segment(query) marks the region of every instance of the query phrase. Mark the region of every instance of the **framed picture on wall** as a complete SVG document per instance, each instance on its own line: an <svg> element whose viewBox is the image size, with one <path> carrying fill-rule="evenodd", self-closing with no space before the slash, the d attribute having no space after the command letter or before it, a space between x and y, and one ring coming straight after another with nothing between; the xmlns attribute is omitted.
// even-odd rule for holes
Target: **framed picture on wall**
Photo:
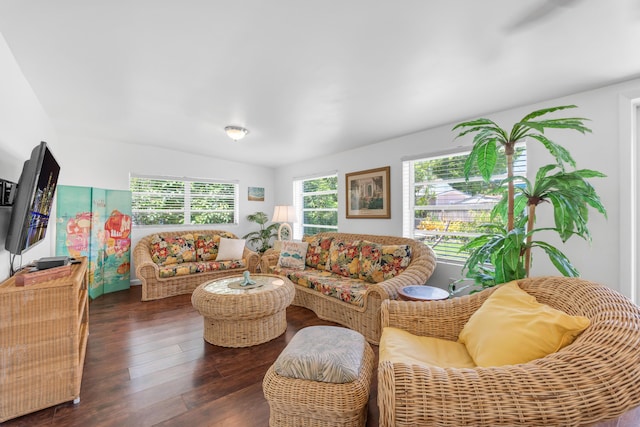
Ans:
<svg viewBox="0 0 640 427"><path fill-rule="evenodd" d="M346 173L346 218L372 218L387 219L391 217L390 212L390 166L350 173Z"/></svg>
<svg viewBox="0 0 640 427"><path fill-rule="evenodd" d="M248 200L251 201L264 201L264 188L262 187L248 187Z"/></svg>

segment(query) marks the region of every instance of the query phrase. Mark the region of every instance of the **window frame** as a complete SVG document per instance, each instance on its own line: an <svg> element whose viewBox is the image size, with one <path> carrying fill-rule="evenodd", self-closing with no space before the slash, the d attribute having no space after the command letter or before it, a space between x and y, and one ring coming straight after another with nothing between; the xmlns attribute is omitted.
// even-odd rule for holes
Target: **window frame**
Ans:
<svg viewBox="0 0 640 427"><path fill-rule="evenodd" d="M132 194L132 227L138 228L159 227L189 227L208 226L210 225L217 226L239 225L239 182L236 180L227 180L187 177L179 177L164 175L148 175L144 174L130 173L129 178L129 188ZM170 211L184 214L184 222L175 224L138 224L134 223L135 214L138 212L168 212L160 210L137 210L134 205L135 195L140 192L134 192L131 187L133 178L137 178L161 181L174 181L184 183L184 192L175 194L184 196L182 209L174 209ZM199 213L231 212L233 216L232 222L200 223L192 223L192 213L197 212L191 208L192 195L191 184L219 184L232 186L233 190L233 194L225 197L226 199L233 198L233 208L230 210L198 210Z"/></svg>
<svg viewBox="0 0 640 427"><path fill-rule="evenodd" d="M452 184L465 182L464 177L437 181L429 181L415 182L415 164L424 162L453 157L468 156L473 147L461 147L448 151L431 154L426 154L410 158L403 159L402 163L403 187L403 236L427 243L429 236L437 240L437 244L432 246L438 257L438 261L458 265L463 265L469 256L449 250L438 250L437 246L444 237L459 237L469 240L482 234L482 230L478 227L472 230L460 231L422 230L417 233L418 229L416 223L420 216L415 215L419 211L457 212L462 216L473 211L485 211L490 212L498 201L471 204L467 203L416 206L416 187L420 185L424 186L436 184ZM514 168L514 174L526 176L527 170L527 148L526 143L518 143L515 148L523 150L524 156ZM491 182L499 182L507 177L506 173L492 176ZM469 181L479 182L483 179L479 176L473 176ZM460 209L463 205L467 209ZM479 194L488 195L488 192Z"/></svg>
<svg viewBox="0 0 640 427"><path fill-rule="evenodd" d="M303 239L305 227L310 228L310 227L322 229L326 229L326 232L337 232L339 225L339 182L337 172L333 172L325 174L308 177L295 178L293 182L293 191L294 207L298 218L298 222L294 224L293 231L293 235L294 239ZM304 208L304 200L305 196L322 196L331 194L336 194L337 207L333 208ZM331 225L304 224L305 212L336 212L336 222L335 226ZM304 192L304 183L308 181L320 180L326 178L335 178L336 182L336 186L335 190L328 190L309 192Z"/></svg>

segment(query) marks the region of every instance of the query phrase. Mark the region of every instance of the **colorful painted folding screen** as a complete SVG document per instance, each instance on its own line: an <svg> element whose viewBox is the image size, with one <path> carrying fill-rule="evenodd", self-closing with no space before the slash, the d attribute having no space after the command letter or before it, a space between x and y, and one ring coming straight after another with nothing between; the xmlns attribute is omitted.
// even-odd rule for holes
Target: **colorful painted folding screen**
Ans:
<svg viewBox="0 0 640 427"><path fill-rule="evenodd" d="M130 284L131 224L131 193L127 191L60 185L57 191L56 256L68 255L74 257L87 256L89 260L89 295L93 298L108 293L129 288Z"/></svg>

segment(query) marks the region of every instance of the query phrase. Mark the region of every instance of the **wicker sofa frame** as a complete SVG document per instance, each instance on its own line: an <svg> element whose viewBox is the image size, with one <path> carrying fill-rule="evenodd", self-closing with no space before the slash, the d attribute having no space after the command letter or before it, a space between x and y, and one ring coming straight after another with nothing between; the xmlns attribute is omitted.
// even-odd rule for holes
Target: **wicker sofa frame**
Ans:
<svg viewBox="0 0 640 427"><path fill-rule="evenodd" d="M551 355L523 364L488 368L458 369L381 362L378 367L378 404L380 412L380 426L579 426L586 426L615 418L640 405L640 308L618 293L603 285L577 278L542 277L519 280L519 286L539 301L570 314L587 316L592 324L570 345ZM381 310L383 327L396 327L417 335L456 340L464 324L496 288L492 288L469 296L427 303L419 302L384 301Z"/></svg>
<svg viewBox="0 0 640 427"><path fill-rule="evenodd" d="M378 345L382 329L380 325L380 307L383 300L398 298L398 290L406 286L424 284L436 268L436 257L432 249L423 243L403 237L326 232L315 235L321 237L330 237L347 241L364 240L386 245L399 244L406 244L410 246L412 251L412 258L408 268L394 278L375 284L369 284L364 299L364 305L360 307L342 301L336 298L324 295L317 291L295 284L296 293L292 305L301 306L312 310L319 318L335 322L357 331L364 335L368 342ZM262 257L260 263L261 271L268 272L272 266L276 265L279 257L279 251L269 249Z"/></svg>
<svg viewBox="0 0 640 427"><path fill-rule="evenodd" d="M195 288L205 281L241 274L246 270L254 273L258 265L260 258L257 253L245 247L243 257L246 261L246 267L229 270L221 270L164 278L160 278L158 265L152 260L150 247L153 236L157 234L168 237L174 237L192 233L203 234L215 234L224 233L233 235L233 239L238 237L233 234L222 230L188 230L184 231L177 231L156 233L144 237L136 244L133 255L136 275L142 285L142 301L148 301L183 294L192 293Z"/></svg>

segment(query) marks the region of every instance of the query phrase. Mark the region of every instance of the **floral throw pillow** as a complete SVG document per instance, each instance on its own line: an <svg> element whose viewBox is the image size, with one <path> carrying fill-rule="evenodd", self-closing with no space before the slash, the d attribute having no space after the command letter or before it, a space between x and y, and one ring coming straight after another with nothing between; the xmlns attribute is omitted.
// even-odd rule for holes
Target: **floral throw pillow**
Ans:
<svg viewBox="0 0 640 427"><path fill-rule="evenodd" d="M195 240L195 248L197 257L197 261L213 261L216 259L219 249L219 245L221 236L217 234L197 234Z"/></svg>
<svg viewBox="0 0 640 427"><path fill-rule="evenodd" d="M375 242L363 241L361 245L359 278L370 283L378 283L384 280L380 263L382 254L381 245Z"/></svg>
<svg viewBox="0 0 640 427"><path fill-rule="evenodd" d="M190 233L182 236L170 236L165 237L161 235L153 235L151 242L151 256L153 261L157 264L161 266L195 261L195 251L193 237Z"/></svg>
<svg viewBox="0 0 640 427"><path fill-rule="evenodd" d="M305 268L305 262L308 246L308 242L300 242L282 241L281 248L277 266L287 268L302 270Z"/></svg>
<svg viewBox="0 0 640 427"><path fill-rule="evenodd" d="M218 233L221 238L233 239L237 239L238 237L232 233L227 231L220 231Z"/></svg>
<svg viewBox="0 0 640 427"><path fill-rule="evenodd" d="M334 239L331 244L328 262L328 270L333 273L352 278L359 278L360 250L360 241L346 242L338 239Z"/></svg>
<svg viewBox="0 0 640 427"><path fill-rule="evenodd" d="M411 247L408 245L383 245L376 243L363 241L361 245L360 267L359 278L371 283L379 283L385 280L395 277L407 268L411 261Z"/></svg>
<svg viewBox="0 0 640 427"><path fill-rule="evenodd" d="M333 238L331 237L323 237L309 236L302 239L309 244L306 255L306 264L307 266L321 270L327 270L327 264L330 249Z"/></svg>

